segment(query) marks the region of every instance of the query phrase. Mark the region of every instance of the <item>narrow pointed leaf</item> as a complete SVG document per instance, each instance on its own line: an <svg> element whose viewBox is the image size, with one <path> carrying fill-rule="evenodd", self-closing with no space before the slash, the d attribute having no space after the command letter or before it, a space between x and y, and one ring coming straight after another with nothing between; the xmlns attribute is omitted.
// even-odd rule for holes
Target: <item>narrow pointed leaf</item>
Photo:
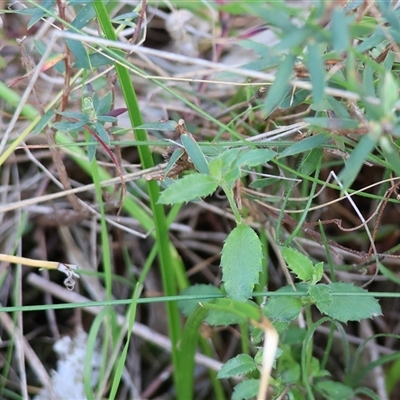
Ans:
<svg viewBox="0 0 400 400"><path fill-rule="evenodd" d="M354 180L358 174L364 162L374 148L376 144L376 140L369 135L363 135L356 147L351 154L350 158L348 159L345 167L340 173L338 177L341 181L345 189L349 187Z"/></svg>
<svg viewBox="0 0 400 400"><path fill-rule="evenodd" d="M307 66L310 74L310 78L312 85L313 102L315 106L319 107L324 97L325 79L325 70L324 63L322 57L322 51L321 46L317 43L310 43L308 47L307 62Z"/></svg>
<svg viewBox="0 0 400 400"><path fill-rule="evenodd" d="M293 67L295 60L295 55L288 54L285 60L279 68L274 82L270 88L267 94L262 110L267 116L279 106L284 99L290 87L288 84L292 74Z"/></svg>
<svg viewBox="0 0 400 400"><path fill-rule="evenodd" d="M332 15L332 25L331 29L332 35L332 41L333 49L337 52L342 52L346 50L349 42L348 30L348 26L344 11L339 8L334 8Z"/></svg>
<svg viewBox="0 0 400 400"><path fill-rule="evenodd" d="M209 174L209 168L208 163L200 147L190 134L181 134L181 141L188 155L198 171L203 174Z"/></svg>
<svg viewBox="0 0 400 400"><path fill-rule="evenodd" d="M162 121L146 123L139 126L134 129L138 129L153 130L164 131L175 131L176 128L178 124L175 121L171 120L167 120L169 121Z"/></svg>

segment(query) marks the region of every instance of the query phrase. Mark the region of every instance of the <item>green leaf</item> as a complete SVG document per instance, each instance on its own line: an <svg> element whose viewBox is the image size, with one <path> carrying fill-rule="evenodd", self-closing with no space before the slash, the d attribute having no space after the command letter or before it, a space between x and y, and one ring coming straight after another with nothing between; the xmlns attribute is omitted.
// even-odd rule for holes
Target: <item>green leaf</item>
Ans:
<svg viewBox="0 0 400 400"><path fill-rule="evenodd" d="M322 262L320 262L316 264L315 263L313 276L312 278L311 285L313 285L317 283L322 279L324 268L324 263Z"/></svg>
<svg viewBox="0 0 400 400"><path fill-rule="evenodd" d="M110 139L108 133L105 129L100 123L96 122L95 125L95 131L104 142L108 145L110 144Z"/></svg>
<svg viewBox="0 0 400 400"><path fill-rule="evenodd" d="M380 272L390 280L398 285L400 285L400 279L398 275L390 270L389 268L385 267L382 263L378 262L379 270ZM399 370L400 372L400 369Z"/></svg>
<svg viewBox="0 0 400 400"><path fill-rule="evenodd" d="M263 308L263 314L273 322L289 322L297 318L301 312L302 306L302 302L300 297L290 296L271 296L268 300L266 304ZM278 293L284 292L293 293L293 289L290 287L284 287L277 290Z"/></svg>
<svg viewBox="0 0 400 400"><path fill-rule="evenodd" d="M172 154L166 166L164 175L166 176L174 165L180 158L184 153L183 149L179 148L176 148Z"/></svg>
<svg viewBox="0 0 400 400"><path fill-rule="evenodd" d="M30 20L27 25L27 29L30 29L34 25L43 17L46 15L46 11L42 10L43 9L36 8L34 11L32 16ZM43 0L41 4L41 6L47 10L48 10L52 9L55 2L55 0Z"/></svg>
<svg viewBox="0 0 400 400"><path fill-rule="evenodd" d="M304 139L297 142L287 148L281 153L279 154L278 158L281 158L306 152L310 150L317 149L331 138L326 134L317 134Z"/></svg>
<svg viewBox="0 0 400 400"><path fill-rule="evenodd" d="M245 399L246 400L256 398L257 396L260 384L259 379L249 379L241 382L234 387L234 391L231 398L233 400L241 400Z"/></svg>
<svg viewBox="0 0 400 400"><path fill-rule="evenodd" d="M320 312L325 314L332 318L345 323L348 321L360 321L361 319L370 318L382 314L380 305L374 297L364 295L368 292L364 289L357 287L350 283L335 282L328 285L322 285L320 284L310 287L310 291L315 299L316 303L315 303ZM327 301L324 295L325 290L319 291L319 293L315 290L319 287L325 289L326 286L330 291L331 298Z"/></svg>
<svg viewBox="0 0 400 400"><path fill-rule="evenodd" d="M399 86L396 79L394 79L393 74L387 70L383 79L383 84L381 88L380 98L382 102L381 105L386 116L387 115L391 115L395 106L395 105L399 98Z"/></svg>
<svg viewBox="0 0 400 400"><path fill-rule="evenodd" d="M324 97L325 79L325 68L324 63L322 57L323 52L320 44L314 42L309 44L307 48L308 52L307 55L307 65L310 75L310 80L312 84L313 103L315 107L319 108L321 104Z"/></svg>
<svg viewBox="0 0 400 400"><path fill-rule="evenodd" d="M218 181L220 181L222 178L223 161L222 160L220 157L215 157L217 158L212 159L209 164L209 169L210 175L216 179Z"/></svg>
<svg viewBox="0 0 400 400"><path fill-rule="evenodd" d="M206 322L214 326L228 325L234 323L242 323L252 319L256 321L259 321L261 317L261 313L258 305L248 299L246 302L234 300L226 298L218 298L212 303L202 303L203 307L209 309L209 312L206 319Z"/></svg>
<svg viewBox="0 0 400 400"><path fill-rule="evenodd" d="M311 281L314 273L314 268L313 264L309 258L297 250L289 247L282 248L282 254L287 264L289 269L295 274L296 274L299 279L305 282Z"/></svg>
<svg viewBox="0 0 400 400"><path fill-rule="evenodd" d="M304 175L309 176L311 176L314 172L319 166L321 162L323 153L322 148L318 147L317 148L313 148L304 158L304 159L301 164L300 168L300 172Z"/></svg>
<svg viewBox="0 0 400 400"><path fill-rule="evenodd" d="M94 19L96 14L93 6L94 5L89 2L86 3L79 11L75 18L72 22L71 25L78 29L82 29L84 27L88 25L88 23Z"/></svg>
<svg viewBox="0 0 400 400"><path fill-rule="evenodd" d="M327 307L331 306L334 300L331 294L332 292L331 288L327 285L323 284L316 284L318 285L313 285L309 287L309 289L308 293L312 302L314 303L318 303L320 307Z"/></svg>
<svg viewBox="0 0 400 400"><path fill-rule="evenodd" d="M93 97L93 104L96 115L101 116L105 114L110 111L112 104L113 100L111 91L110 91L101 98L99 98L96 93Z"/></svg>
<svg viewBox="0 0 400 400"><path fill-rule="evenodd" d="M227 379L232 377L245 375L257 369L257 366L253 358L246 354L239 354L224 364L218 372L217 377L219 379Z"/></svg>
<svg viewBox="0 0 400 400"><path fill-rule="evenodd" d="M208 163L204 155L197 142L193 138L191 134L181 134L181 141L188 155L198 171L203 174L209 174L209 168Z"/></svg>
<svg viewBox="0 0 400 400"><path fill-rule="evenodd" d="M277 153L269 149L240 149L240 152L237 152L237 156L235 160L231 160L232 156L236 153L233 152L230 154L229 161L224 157L222 157L223 162L226 163L222 167L224 171L223 176L229 185L233 185L236 180L240 178L241 174L241 169L244 167L252 167L264 164L274 158Z"/></svg>
<svg viewBox="0 0 400 400"><path fill-rule="evenodd" d="M235 160L235 165L239 167L245 167L243 166L253 167L261 165L266 163L273 159L277 153L275 151L268 149L249 149L247 150L243 150L236 161Z"/></svg>
<svg viewBox="0 0 400 400"><path fill-rule="evenodd" d="M355 398L355 392L349 387L339 382L335 382L330 380L317 381L315 385L316 390L320 392L326 398L330 400L351 400Z"/></svg>
<svg viewBox="0 0 400 400"><path fill-rule="evenodd" d="M87 143L87 153L89 161L92 162L94 159L96 154L97 146L98 143L95 137L91 136L89 136L89 139Z"/></svg>
<svg viewBox="0 0 400 400"><path fill-rule="evenodd" d="M310 125L331 130L338 129L351 129L360 127L360 122L356 120L349 118L341 118L319 117L312 117L308 118L305 118L304 121L310 123Z"/></svg>
<svg viewBox="0 0 400 400"><path fill-rule="evenodd" d="M43 115L35 127L32 131L32 134L36 135L40 133L47 125L54 115L55 114L54 110L50 109Z"/></svg>
<svg viewBox="0 0 400 400"><path fill-rule="evenodd" d="M286 95L290 88L288 83L292 75L293 66L295 61L295 55L289 54L279 68L274 82L268 91L265 101L262 108L262 112L267 116L279 106L284 99Z"/></svg>
<svg viewBox="0 0 400 400"><path fill-rule="evenodd" d="M202 298L198 300L186 300L188 299L178 301L178 306L181 312L187 317L191 314L199 302L206 303L211 300L215 300L215 297L207 297L207 295L221 295L222 291L218 288L213 285L209 284L196 284L183 290L179 295L186 296L192 296L196 297L198 296L202 296Z"/></svg>
<svg viewBox="0 0 400 400"><path fill-rule="evenodd" d="M88 54L84 45L80 42L76 40L69 39L65 39L65 41L68 47L75 58L77 60L79 60L80 65L82 65L84 69L91 70L92 68Z"/></svg>
<svg viewBox="0 0 400 400"><path fill-rule="evenodd" d="M168 120L168 121L155 122L147 123L141 125L135 128L136 129L154 130L163 131L175 131L176 127L178 126L177 122L176 122L172 120Z"/></svg>
<svg viewBox="0 0 400 400"><path fill-rule="evenodd" d="M349 43L349 39L348 24L345 13L342 9L338 8L334 8L332 15L332 25L331 29L332 35L332 44L334 51L340 53L346 50Z"/></svg>
<svg viewBox="0 0 400 400"><path fill-rule="evenodd" d="M345 190L349 187L354 180L358 174L363 164L374 148L376 144L376 140L371 135L367 134L368 135L363 135L356 147L352 152L344 168L340 173L338 177L341 181Z"/></svg>
<svg viewBox="0 0 400 400"><path fill-rule="evenodd" d="M68 131L75 131L80 129L84 124L85 126L86 121L71 122L67 121L61 121L63 122L58 122L53 125L54 128L58 130L70 132Z"/></svg>
<svg viewBox="0 0 400 400"><path fill-rule="evenodd" d="M370 96L375 97L376 93L375 94L374 74L374 70L370 65L366 65L363 74L363 87L364 93L366 96Z"/></svg>
<svg viewBox="0 0 400 400"><path fill-rule="evenodd" d="M214 178L208 175L202 174L191 174L173 182L171 186L170 186L161 193L158 203L161 204L172 204L192 201L193 200L199 197L204 197L210 195L217 189L218 185Z"/></svg>
<svg viewBox="0 0 400 400"><path fill-rule="evenodd" d="M221 263L223 274L222 279L225 283L225 287L228 297L238 300L245 300L251 297L254 286L259 282L259 274L262 270L262 261L263 257L261 241L253 229L246 225L241 223L231 231L225 242L222 250Z"/></svg>
<svg viewBox="0 0 400 400"><path fill-rule="evenodd" d="M112 19L113 22L130 20L138 17L140 15L136 12L132 11L127 13L121 14L117 16Z"/></svg>
<svg viewBox="0 0 400 400"><path fill-rule="evenodd" d="M392 138L386 136L382 136L379 141L380 147L381 148L384 155L389 164L391 169L395 172L397 176L400 176L400 161L399 150L398 146L394 143L393 142Z"/></svg>

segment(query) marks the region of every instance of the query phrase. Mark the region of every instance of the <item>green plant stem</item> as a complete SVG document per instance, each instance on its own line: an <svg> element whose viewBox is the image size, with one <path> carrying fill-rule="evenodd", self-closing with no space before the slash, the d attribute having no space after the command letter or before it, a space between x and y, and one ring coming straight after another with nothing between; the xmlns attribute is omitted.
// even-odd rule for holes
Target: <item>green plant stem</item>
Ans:
<svg viewBox="0 0 400 400"><path fill-rule="evenodd" d="M168 227L163 206L157 203L159 196L159 190L158 183L154 181L148 181L147 184L151 207L153 214L155 224L156 238L158 244L162 281L165 294L174 296L177 292L174 277L173 269L175 264L171 253L171 245L168 233ZM143 125L141 113L128 70L119 64L115 63L116 70L127 106L130 119L133 127ZM171 340L172 348L172 360L174 368L174 379L178 393L179 399L179 392L178 379L180 371L179 365L178 344L181 337L181 327L178 309L176 303L166 303L169 334ZM105 4L102 1L93 3L100 25L107 39L117 41L116 35L108 14ZM148 146L139 146L138 151L143 168L151 168L154 164L150 150ZM145 131L141 129L134 130L136 140L143 141L147 141L147 136Z"/></svg>
<svg viewBox="0 0 400 400"><path fill-rule="evenodd" d="M241 223L242 219L242 218L238 209L236 203L234 199L234 196L232 188L225 182L221 182L220 185L226 196L230 206L235 218L235 221L237 225Z"/></svg>

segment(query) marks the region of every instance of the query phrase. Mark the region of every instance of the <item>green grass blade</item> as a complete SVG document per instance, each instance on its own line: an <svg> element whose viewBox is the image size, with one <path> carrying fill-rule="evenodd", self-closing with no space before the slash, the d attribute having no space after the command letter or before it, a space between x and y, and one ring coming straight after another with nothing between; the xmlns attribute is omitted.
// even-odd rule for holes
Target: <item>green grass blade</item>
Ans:
<svg viewBox="0 0 400 400"><path fill-rule="evenodd" d="M177 265L171 254L171 245L168 232L168 227L163 206L157 203L159 196L159 188L157 182L148 180L147 184L151 207L153 212L157 242L158 242L159 256L163 286L166 295L176 295L177 291L174 276L175 275L173 270ZM141 116L141 112L128 70L119 64L115 63L116 70L127 106L130 119L133 127L139 126L143 124ZM181 337L181 329L179 312L176 303L166 303L169 334L172 345L172 360L174 367L174 378L176 384L180 370L179 366L178 343ZM104 2L95 2L94 5L99 23L107 39L118 41L107 10ZM139 146L138 151L143 168L151 168L154 164L150 150L148 146ZM140 141L147 141L146 131L140 129L135 129L135 138ZM179 388L177 385L178 395L179 399Z"/></svg>

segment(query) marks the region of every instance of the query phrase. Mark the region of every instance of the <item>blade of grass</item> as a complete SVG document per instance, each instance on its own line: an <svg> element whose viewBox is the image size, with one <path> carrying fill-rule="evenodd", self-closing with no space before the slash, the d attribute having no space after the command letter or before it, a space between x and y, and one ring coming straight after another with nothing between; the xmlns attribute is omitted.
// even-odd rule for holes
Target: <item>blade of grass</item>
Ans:
<svg viewBox="0 0 400 400"><path fill-rule="evenodd" d="M166 295L176 295L177 291L174 277L175 275L174 270L177 266L171 252L172 245L169 239L167 223L163 205L157 204L159 196L159 188L157 182L153 181L147 181L148 192L150 199L150 204L153 212L156 235L156 239L158 244L159 256L163 286ZM141 112L128 70L119 64L115 63L116 70L127 106L130 119L133 127L139 126L143 124L141 116ZM178 398L183 398L179 396L178 376L180 371L179 364L178 343L181 337L181 327L179 313L176 303L166 303L168 323L168 328L172 346L172 360L174 368L174 379L177 390ZM106 7L103 2L95 2L93 3L100 26L107 39L118 41ZM143 168L151 168L154 164L149 147L145 146L139 146L138 151ZM140 128L134 130L136 140L146 141L147 137L146 132Z"/></svg>

